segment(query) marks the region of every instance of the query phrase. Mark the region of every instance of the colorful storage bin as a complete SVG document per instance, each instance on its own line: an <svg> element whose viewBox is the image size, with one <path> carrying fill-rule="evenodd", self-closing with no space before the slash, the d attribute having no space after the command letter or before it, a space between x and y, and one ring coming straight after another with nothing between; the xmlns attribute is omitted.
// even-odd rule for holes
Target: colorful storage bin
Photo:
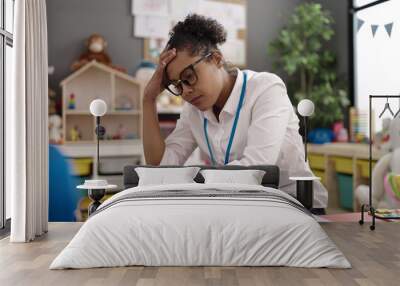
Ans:
<svg viewBox="0 0 400 286"><path fill-rule="evenodd" d="M338 173L337 175L339 191L340 203L341 208L343 208L349 210L353 210L353 177L350 175Z"/></svg>
<svg viewBox="0 0 400 286"><path fill-rule="evenodd" d="M93 160L90 158L78 158L76 159L72 159L72 165L74 173L74 175L79 176L90 176L92 172L92 166Z"/></svg>
<svg viewBox="0 0 400 286"><path fill-rule="evenodd" d="M335 161L335 168L338 173L353 175L353 160L352 158L340 157L335 157L331 158Z"/></svg>
<svg viewBox="0 0 400 286"><path fill-rule="evenodd" d="M369 161L367 160L357 160L357 165L360 169L361 177L365 178L369 178ZM372 161L372 171L374 167L376 165L376 161Z"/></svg>

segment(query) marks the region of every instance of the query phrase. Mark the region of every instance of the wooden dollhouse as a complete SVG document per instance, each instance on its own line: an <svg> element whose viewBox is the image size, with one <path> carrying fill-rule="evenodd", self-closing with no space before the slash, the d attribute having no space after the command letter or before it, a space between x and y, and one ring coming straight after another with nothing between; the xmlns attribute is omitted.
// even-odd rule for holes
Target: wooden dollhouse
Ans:
<svg viewBox="0 0 400 286"><path fill-rule="evenodd" d="M142 92L142 86L140 82L129 75L97 62L92 61L70 75L61 82L62 92L62 135L64 144L59 146L64 155L71 160L73 171L81 183L88 178L97 178L106 179L111 184L115 184L123 188L122 171L124 166L130 164L142 164L144 160L142 145L142 108L141 104ZM90 112L89 108L91 101L98 98L104 100L107 104L107 112L101 119L101 125L106 128L106 134L101 142L100 154L101 158L99 167L96 166L96 151L95 118Z"/></svg>
<svg viewBox="0 0 400 286"><path fill-rule="evenodd" d="M92 61L70 75L61 82L62 92L63 140L65 144L76 143L95 143L95 118L90 114L89 107L91 101L97 98L104 100L108 106L106 115L102 117L102 124L106 129L106 133L104 141L117 143L116 142L124 140L141 140L141 133L142 110L141 106L142 87L139 81L129 75L98 62Z"/></svg>

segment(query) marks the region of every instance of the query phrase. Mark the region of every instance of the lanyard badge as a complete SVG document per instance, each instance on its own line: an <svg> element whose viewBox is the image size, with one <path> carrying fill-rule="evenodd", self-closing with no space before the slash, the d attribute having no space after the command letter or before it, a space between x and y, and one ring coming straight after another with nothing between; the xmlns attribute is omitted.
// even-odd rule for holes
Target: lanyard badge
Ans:
<svg viewBox="0 0 400 286"><path fill-rule="evenodd" d="M247 79L247 75L244 71L243 76L243 82L240 97L237 108L229 140L225 156L225 160L224 165L228 164L229 162L230 151L231 149L238 121L241 109L245 95L246 91ZM209 152L211 161L213 165L216 165L216 163L212 150L209 140L207 131L208 121L205 117L204 119L203 126L205 137Z"/></svg>

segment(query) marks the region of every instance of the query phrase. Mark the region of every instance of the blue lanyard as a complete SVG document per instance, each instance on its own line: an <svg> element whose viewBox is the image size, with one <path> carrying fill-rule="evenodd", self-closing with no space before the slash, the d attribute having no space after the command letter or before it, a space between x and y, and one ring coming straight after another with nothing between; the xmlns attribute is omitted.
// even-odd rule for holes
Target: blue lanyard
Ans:
<svg viewBox="0 0 400 286"><path fill-rule="evenodd" d="M240 113L244 98L245 97L247 81L247 74L244 72L243 82L240 97L235 116L229 140L228 145L225 156L225 165L229 163L230 150L231 150L232 145ZM216 165L216 163L212 150L209 140L208 135L207 129L208 121L205 117L204 120L204 127L203 125L205 137L209 152L211 160L213 165Z"/></svg>

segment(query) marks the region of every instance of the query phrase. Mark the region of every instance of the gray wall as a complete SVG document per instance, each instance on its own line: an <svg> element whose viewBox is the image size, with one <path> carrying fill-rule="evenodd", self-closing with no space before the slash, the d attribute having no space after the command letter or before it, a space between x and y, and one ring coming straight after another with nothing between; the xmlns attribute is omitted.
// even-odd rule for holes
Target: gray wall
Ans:
<svg viewBox="0 0 400 286"><path fill-rule="evenodd" d="M57 89L60 81L70 73L70 66L73 61L77 59L84 50L84 41L91 34L96 32L104 36L108 43L107 50L114 64L124 66L132 74L143 53L143 41L138 38L132 37L133 31L133 19L131 15L131 0L47 0L48 35L49 65L55 66L55 73L48 79L51 87Z"/></svg>
<svg viewBox="0 0 400 286"><path fill-rule="evenodd" d="M247 53L248 68L257 71L270 71L271 69L273 60L267 55L267 49L268 43L274 40L278 35L280 31L287 21L297 4L303 1L301 0L248 0L247 11L247 30L248 34Z"/></svg>
<svg viewBox="0 0 400 286"><path fill-rule="evenodd" d="M329 46L337 55L337 67L338 75L342 77L346 80L348 79L348 70L349 64L348 38L348 20L347 15L348 0L318 0L314 2L321 3L324 8L329 10L335 22L333 26L335 31L335 34L329 45Z"/></svg>
<svg viewBox="0 0 400 286"><path fill-rule="evenodd" d="M107 40L109 44L107 49L112 59L114 64L126 67L129 73L133 74L135 67L139 62L143 54L143 41L132 36L133 32L133 19L130 13L131 9L131 0L47 0L48 33L49 49L49 65L55 66L55 73L49 79L50 86L60 94L58 83L71 72L69 67L73 61L77 59L84 48L84 40L91 34L95 32L102 34ZM247 46L247 54L248 68L257 71L271 70L272 59L267 56L267 44L276 37L297 4L305 0L247 0L248 41ZM335 27L337 32L331 46L339 55L339 63L338 72L347 74L347 21L346 14L347 0L317 0L326 8L330 10L336 21Z"/></svg>

